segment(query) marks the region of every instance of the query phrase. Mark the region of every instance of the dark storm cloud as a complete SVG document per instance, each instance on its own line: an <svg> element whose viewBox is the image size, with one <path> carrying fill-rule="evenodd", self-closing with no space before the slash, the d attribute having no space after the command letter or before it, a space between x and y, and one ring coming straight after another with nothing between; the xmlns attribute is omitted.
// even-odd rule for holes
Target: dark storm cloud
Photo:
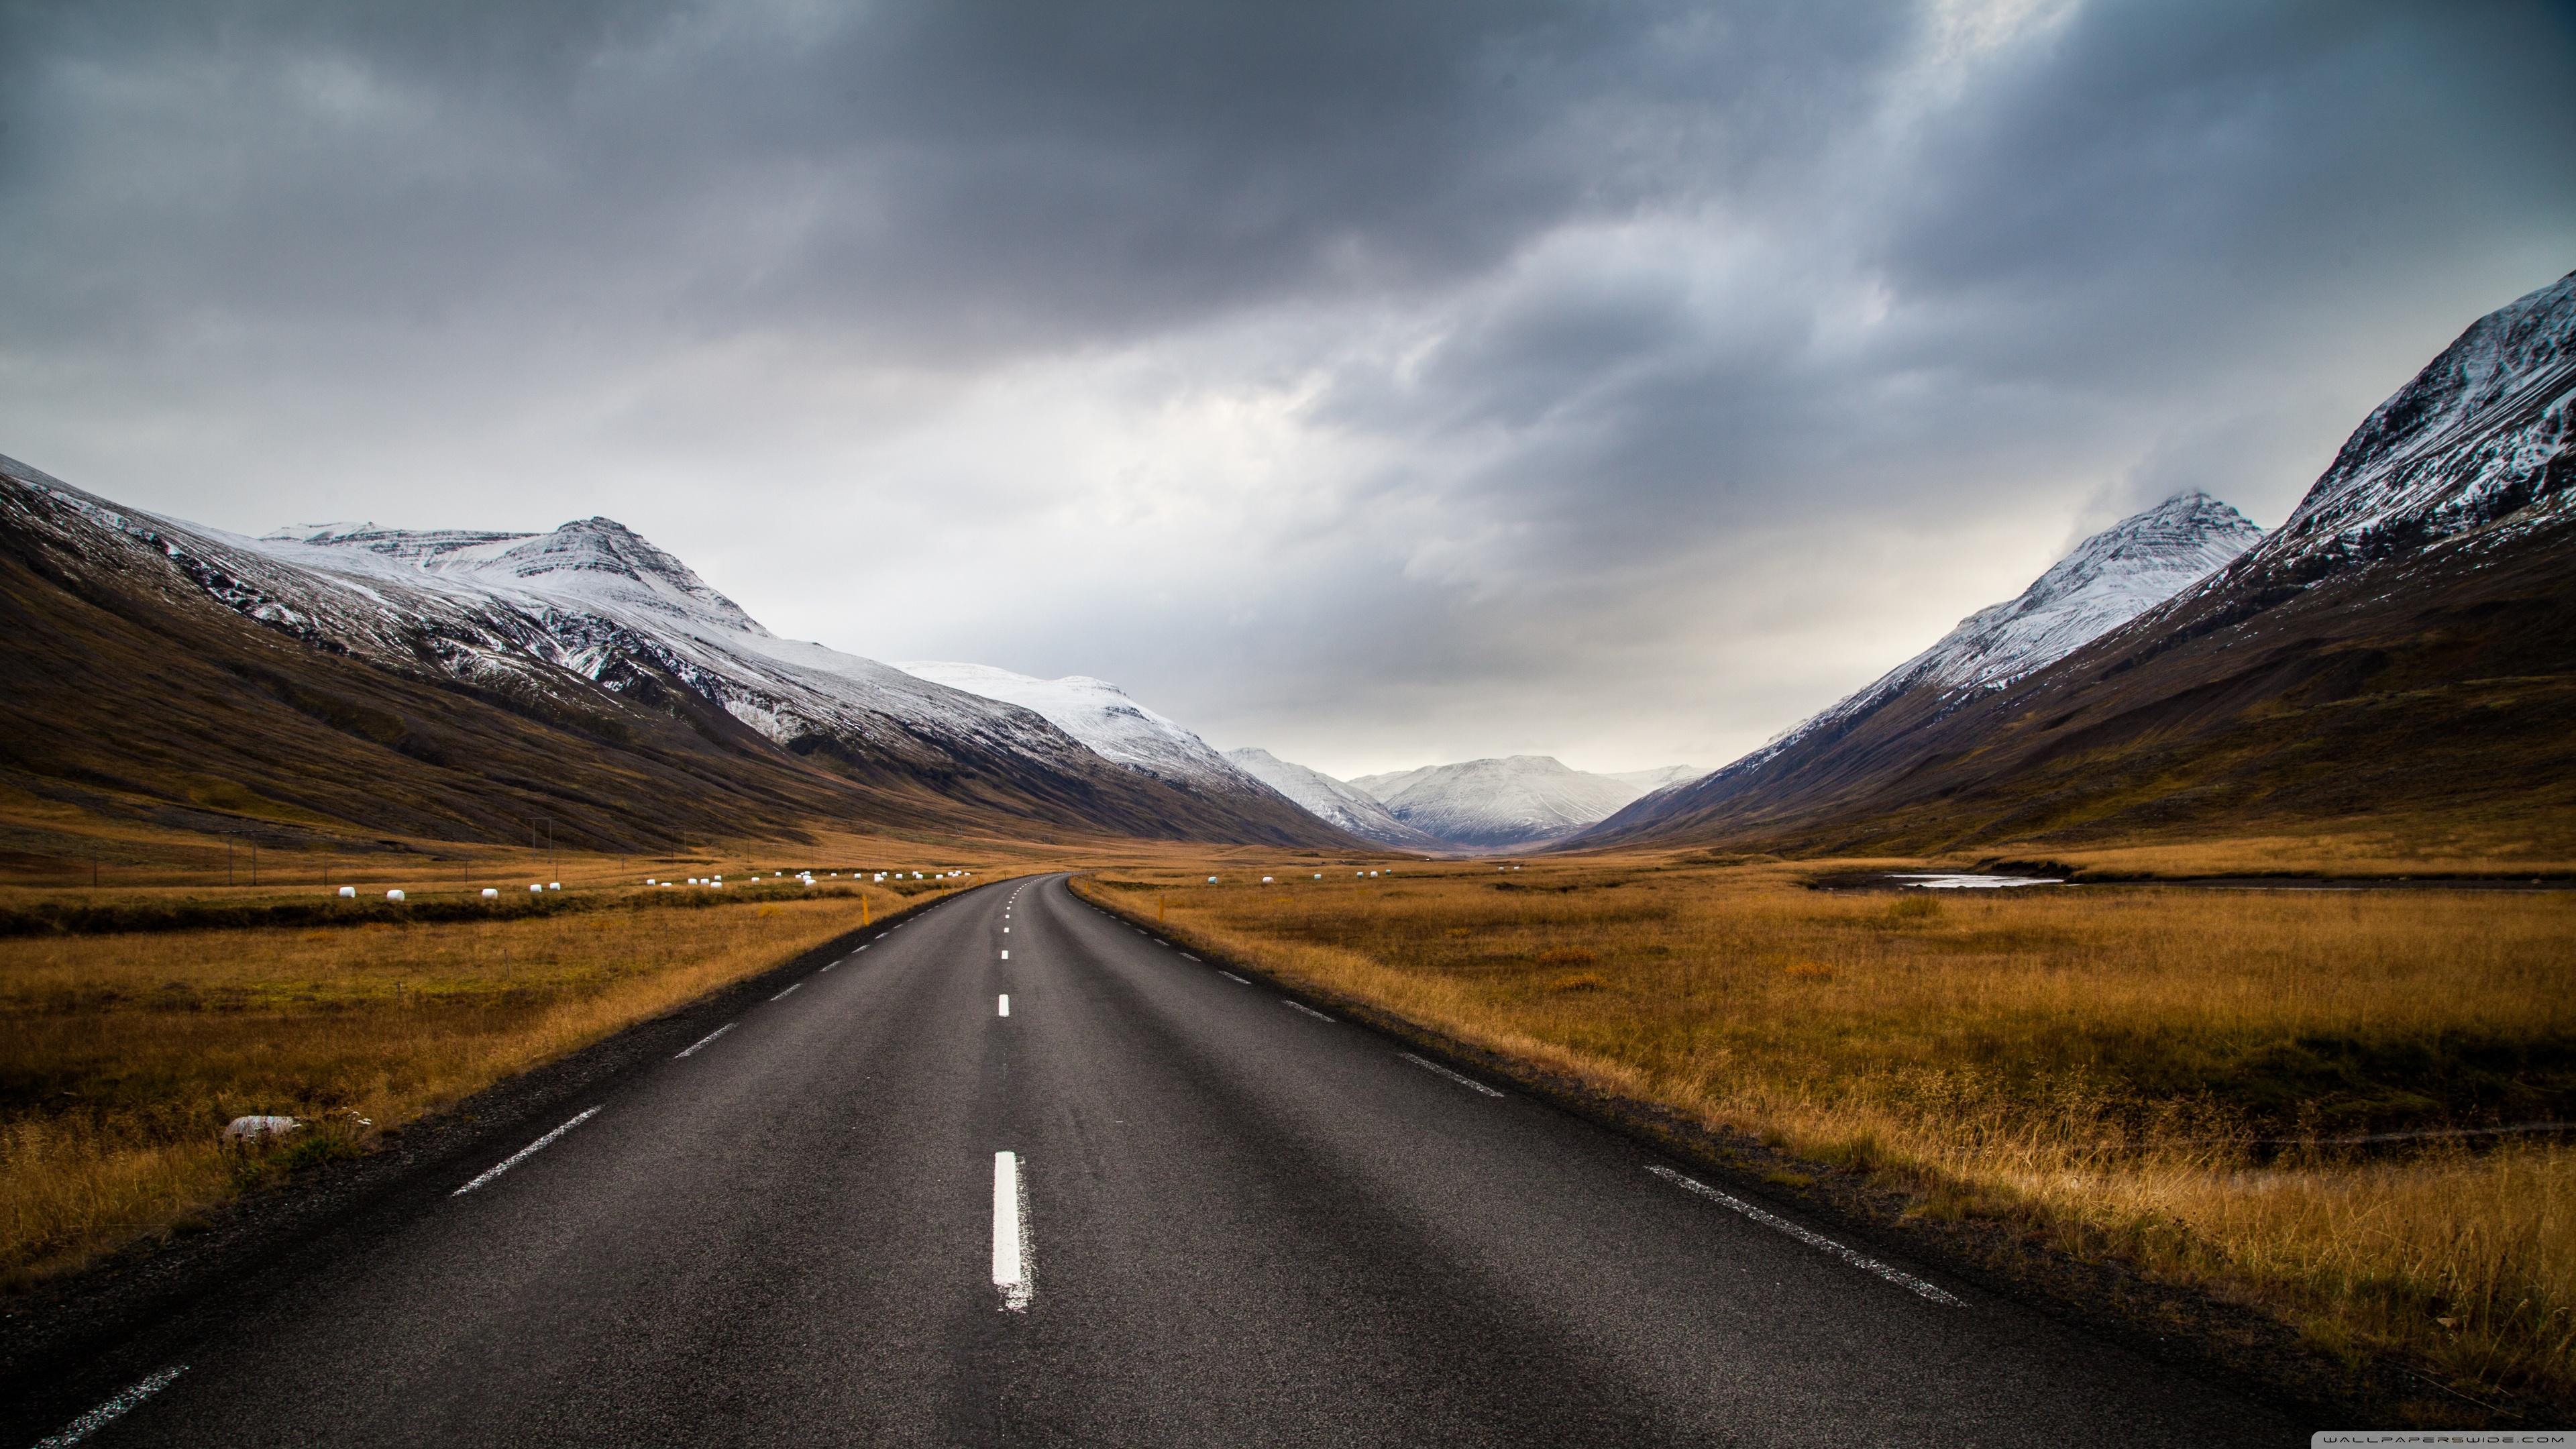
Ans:
<svg viewBox="0 0 2576 1449"><path fill-rule="evenodd" d="M884 658L948 656L1111 677L1210 733L1348 770L1505 749L1559 749L1601 768L1724 758L1884 667L2038 570L2067 537L2185 486L2206 486L2275 521L2361 413L2474 316L2576 264L2576 38L2553 8L2320 4L1538 5L261 4L0 6L0 449L132 501L235 527L320 515L529 526L609 510L666 539L773 622ZM853 571L849 546L885 535L908 547Z"/></svg>
<svg viewBox="0 0 2576 1449"><path fill-rule="evenodd" d="M800 6L598 7L304 6L18 11L9 27L18 180L69 213L31 236L44 268L143 281L150 300L309 310L507 305L635 306L699 332L777 325L846 327L881 345L956 355L1129 336L1292 294L1430 286L1492 264L1537 229L1669 198L1682 172L1698 187L1732 167L1780 162L1832 73L1861 65L1896 32L1881 18L1816 12L1757 24L1631 8L1578 9L1492 3L1386 6L961 6L924 3L819 11ZM192 243L148 268L113 231Z"/></svg>

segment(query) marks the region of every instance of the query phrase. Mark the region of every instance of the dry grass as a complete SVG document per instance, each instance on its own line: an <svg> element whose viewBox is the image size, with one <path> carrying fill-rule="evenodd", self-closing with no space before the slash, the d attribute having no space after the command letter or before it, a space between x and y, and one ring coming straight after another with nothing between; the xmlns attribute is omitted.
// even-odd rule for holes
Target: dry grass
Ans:
<svg viewBox="0 0 2576 1449"><path fill-rule="evenodd" d="M1900 898L1803 890L1793 867L1677 868L1640 863L1406 868L1394 880L1189 888L1184 872L1129 870L1104 879L1168 896L1171 927L1205 945L1490 1048L1907 1186L1930 1216L1993 1215L2042 1227L2079 1252L2118 1252L2158 1275L2215 1284L2298 1323L2326 1346L2392 1345L2424 1355L2462 1383L2565 1396L2576 1380L2576 1157L2545 1141L2472 1152L2456 1141L2370 1157L2276 1140L2576 1116L2576 902L2561 894L2191 892L2148 888Z"/></svg>
<svg viewBox="0 0 2576 1449"><path fill-rule="evenodd" d="M2199 876L2319 875L2375 878L2566 878L2576 873L2563 833L2552 823L2548 828L2520 833L2497 829L2411 832L2361 831L2193 839L2168 843L2127 843L2099 848L2002 850L2002 856L2040 856L2095 872L2137 877L2176 878Z"/></svg>
<svg viewBox="0 0 2576 1449"><path fill-rule="evenodd" d="M353 929L213 931L0 940L0 1015L11 1046L0 1072L0 1269L19 1282L66 1269L139 1234L190 1228L211 1205L282 1167L360 1150L371 1135L798 954L860 924L862 899L846 896L698 909L617 909L484 924L372 925ZM218 1132L232 1117L276 1113L315 1120L281 1149L253 1156L222 1149ZM868 903L877 916L900 903L881 891Z"/></svg>

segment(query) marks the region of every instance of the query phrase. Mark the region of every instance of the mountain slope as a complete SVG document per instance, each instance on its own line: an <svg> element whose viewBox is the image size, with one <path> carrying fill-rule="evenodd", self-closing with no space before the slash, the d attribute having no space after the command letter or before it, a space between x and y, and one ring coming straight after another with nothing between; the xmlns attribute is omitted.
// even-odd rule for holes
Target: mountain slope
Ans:
<svg viewBox="0 0 2576 1449"><path fill-rule="evenodd" d="M2576 825L2576 469L2567 426L2576 391L2567 358L2576 323L2576 274L2482 319L2361 425L2285 526L2220 569L2056 661L1987 687L1872 687L1736 764L1603 822L1581 844L1721 840L1797 850L1935 850L2329 826L2576 842Z"/></svg>
<svg viewBox="0 0 2576 1449"><path fill-rule="evenodd" d="M1357 778L1348 783L1378 798L1403 823L1460 848L1487 850L1518 849L1567 836L1611 814L1643 793L1638 786L1619 779L1573 770L1550 756L1515 756L1434 766Z"/></svg>
<svg viewBox="0 0 2576 1449"><path fill-rule="evenodd" d="M451 840L516 834L492 813L559 819L558 839L609 848L791 828L821 818L852 826L1026 831L1030 826L1170 838L1326 843L1337 838L1282 801L1246 812L1114 766L1035 714L816 645L777 639L670 556L608 519L581 520L541 536L320 526L253 540L122 508L9 460L0 460L0 537L16 565L7 582L22 629L0 645L12 674L12 746L0 766L37 782L105 776L129 810L189 798L194 764L229 752L209 740L232 730L253 746L230 753L253 780L212 772L257 796L305 800L294 808L329 821ZM321 790L291 758L299 751L397 784ZM167 657L119 671L100 670L80 649L127 657L157 634ZM337 731L320 739L255 696ZM76 749L57 748L71 720L93 721ZM171 706L194 695L205 713Z"/></svg>
<svg viewBox="0 0 2576 1449"><path fill-rule="evenodd" d="M1359 838L1405 850L1442 851L1452 848L1450 844L1400 821L1380 800L1351 785L1301 765L1279 759L1265 750L1249 747L1225 751L1225 758L1239 769L1263 781L1313 815Z"/></svg>

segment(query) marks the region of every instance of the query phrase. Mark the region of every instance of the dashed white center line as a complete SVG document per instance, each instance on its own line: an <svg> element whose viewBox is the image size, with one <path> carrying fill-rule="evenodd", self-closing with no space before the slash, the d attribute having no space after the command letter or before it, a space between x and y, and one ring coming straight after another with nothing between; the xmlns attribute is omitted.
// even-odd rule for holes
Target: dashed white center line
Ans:
<svg viewBox="0 0 2576 1449"><path fill-rule="evenodd" d="M38 1442L34 1449L66 1449L122 1416L171 1383L186 1371L186 1364L159 1371L130 1386L84 1414L56 1434Z"/></svg>
<svg viewBox="0 0 2576 1449"><path fill-rule="evenodd" d="M800 988L803 983L799 982L790 985L784 990L769 999L774 1002Z"/></svg>
<svg viewBox="0 0 2576 1449"><path fill-rule="evenodd" d="M1026 1191L1020 1175L1018 1159L1012 1151L996 1153L993 1205L993 1242L992 1275L1004 1311L1026 1311L1033 1297L1033 1264L1030 1249Z"/></svg>
<svg viewBox="0 0 2576 1449"><path fill-rule="evenodd" d="M1198 962L1202 959L1186 952L1181 953L1182 959L1190 960L1194 962Z"/></svg>
<svg viewBox="0 0 2576 1449"><path fill-rule="evenodd" d="M858 952L862 952L870 948L868 945L862 945L855 950ZM879 938L882 939L882 937Z"/></svg>
<svg viewBox="0 0 2576 1449"><path fill-rule="evenodd" d="M1855 1267L1874 1274L1930 1300L1952 1306L1965 1306L1962 1300L1936 1286L1664 1166L1649 1163L1646 1170L1690 1192L1719 1203L1762 1224L1834 1256Z"/></svg>
<svg viewBox="0 0 2576 1449"><path fill-rule="evenodd" d="M1251 984L1248 980L1232 973L1220 970L1219 974L1232 981L1247 986Z"/></svg>
<svg viewBox="0 0 2576 1449"><path fill-rule="evenodd" d="M1000 959L1005 960L1009 960L1009 953L1007 950L1003 950L1000 954Z"/></svg>
<svg viewBox="0 0 2576 1449"><path fill-rule="evenodd" d="M1412 1053L1398 1053L1402 1059L1486 1096L1498 1098L1504 1095L1501 1091Z"/></svg>
<svg viewBox="0 0 2576 1449"><path fill-rule="evenodd" d="M1328 1015L1293 1000L1283 998L1281 1004L1321 1021L1330 1022L1336 1020Z"/></svg>
<svg viewBox="0 0 2576 1449"><path fill-rule="evenodd" d="M595 1106L582 1112L454 1191L450 1196L460 1196L473 1191L493 1180L527 1158L542 1150L597 1113L602 1108Z"/></svg>
<svg viewBox="0 0 2576 1449"><path fill-rule="evenodd" d="M1000 994L998 998L998 1015L1003 1018L1009 1017L1011 1013L1010 1008L1010 998L1008 994Z"/></svg>
<svg viewBox="0 0 2576 1449"><path fill-rule="evenodd" d="M685 1059L711 1043L733 1028L734 1023L727 1023L681 1052L676 1054L674 1059Z"/></svg>

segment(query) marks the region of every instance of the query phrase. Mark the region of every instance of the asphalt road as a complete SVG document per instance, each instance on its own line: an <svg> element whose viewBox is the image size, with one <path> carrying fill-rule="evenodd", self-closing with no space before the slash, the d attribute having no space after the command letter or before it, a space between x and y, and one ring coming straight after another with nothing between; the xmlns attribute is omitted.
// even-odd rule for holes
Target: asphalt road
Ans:
<svg viewBox="0 0 2576 1449"><path fill-rule="evenodd" d="M1553 1108L1433 1069L1359 1026L1323 1018L1090 908L1054 877L986 886L945 903L752 1006L720 1034L581 1103L538 1146L415 1193L341 1252L168 1348L164 1371L87 1423L86 1445L787 1445L1003 1443L1163 1445L2291 1445L2307 1436L2275 1412L1768 1205L1696 1190L1687 1169Z"/></svg>

